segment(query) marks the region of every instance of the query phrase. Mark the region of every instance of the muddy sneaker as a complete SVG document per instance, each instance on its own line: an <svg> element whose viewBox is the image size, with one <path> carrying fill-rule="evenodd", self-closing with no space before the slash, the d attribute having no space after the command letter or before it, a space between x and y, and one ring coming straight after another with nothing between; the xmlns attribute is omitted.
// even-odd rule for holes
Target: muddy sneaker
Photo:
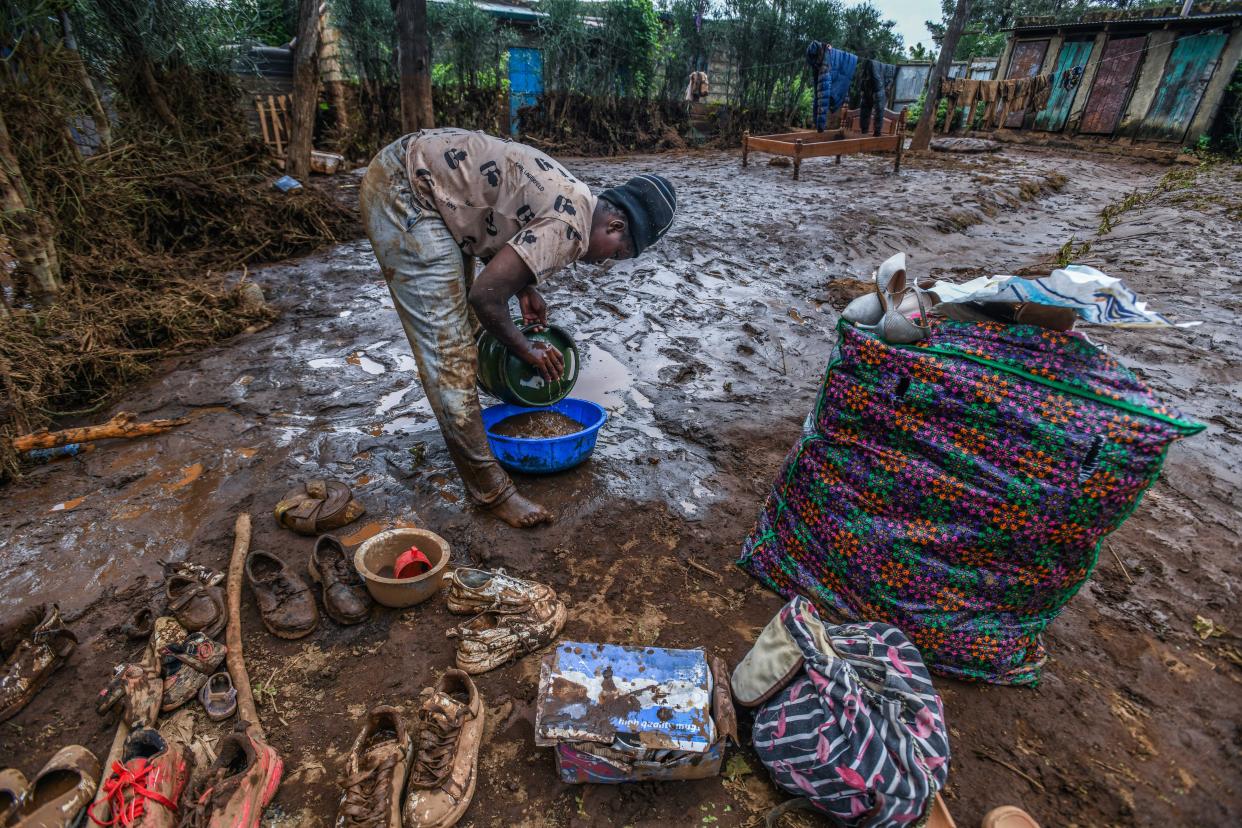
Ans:
<svg viewBox="0 0 1242 828"><path fill-rule="evenodd" d="M207 586L197 578L174 573L167 578L165 589L169 612L189 632L201 631L210 638L215 638L223 631L227 618L224 592L220 586Z"/></svg>
<svg viewBox="0 0 1242 828"><path fill-rule="evenodd" d="M352 625L364 621L369 617L373 602L351 559L338 539L330 535L323 535L317 541L308 565L310 578L322 588L324 607L330 618L342 625Z"/></svg>
<svg viewBox="0 0 1242 828"><path fill-rule="evenodd" d="M122 721L132 728L153 727L158 718L163 696L163 680L158 670L138 664L122 664L117 667L117 671L110 683L100 692L96 707L97 713L103 715L115 708L119 708Z"/></svg>
<svg viewBox="0 0 1242 828"><path fill-rule="evenodd" d="M255 597L263 624L275 636L286 639L296 639L311 634L318 624L318 611L309 587L283 560L266 552L255 550L248 555L245 564L246 578Z"/></svg>
<svg viewBox="0 0 1242 828"><path fill-rule="evenodd" d="M190 633L172 616L160 616L155 620L149 644L152 652L157 658L164 648L170 645L183 643Z"/></svg>
<svg viewBox="0 0 1242 828"><path fill-rule="evenodd" d="M456 824L469 806L476 785L478 752L483 732L484 708L474 682L462 671L449 669L435 687L423 690L419 713L415 752L403 814L405 828L448 828Z"/></svg>
<svg viewBox="0 0 1242 828"><path fill-rule="evenodd" d="M163 657L162 666L164 674L162 692L161 712L167 713L177 709L192 699L194 699L210 677L171 655Z"/></svg>
<svg viewBox="0 0 1242 828"><path fill-rule="evenodd" d="M347 760L344 793L338 809L335 828L401 828L401 796L407 774L412 745L399 712L394 707L380 706L370 712L367 723L353 744Z"/></svg>
<svg viewBox="0 0 1242 828"><path fill-rule="evenodd" d="M28 788L28 782L22 773L14 768L0 769L0 826L10 825L10 818L16 814Z"/></svg>
<svg viewBox="0 0 1242 828"><path fill-rule="evenodd" d="M178 828L259 828L263 811L275 795L283 770L283 763L276 751L264 742L252 737L245 722L240 722L237 731L222 738L217 748L217 758L208 770L195 795L191 796L183 806L184 815Z"/></svg>
<svg viewBox="0 0 1242 828"><path fill-rule="evenodd" d="M457 667L473 676L496 668L513 659L534 651L550 644L563 628L567 614L564 604L557 599L538 601L527 612L516 614L486 612L448 632L448 638L457 638L456 661Z"/></svg>
<svg viewBox="0 0 1242 828"><path fill-rule="evenodd" d="M88 809L88 816L96 825L121 825L130 828L173 828L181 795L189 775L188 763L181 747L164 739L158 731L144 728L133 731L127 738L123 747L121 762L113 762L111 775L103 783L103 798Z"/></svg>
<svg viewBox="0 0 1242 828"><path fill-rule="evenodd" d="M487 611L502 613L519 613L527 611L536 602L557 598L554 591L546 585L513 577L501 571L490 571L460 566L446 577L448 582L447 605L451 613L473 615Z"/></svg>
<svg viewBox="0 0 1242 828"><path fill-rule="evenodd" d="M202 633L195 632L189 635L179 644L166 645L160 652L161 658L170 656L203 673L210 674L216 670L227 656L227 647L209 638Z"/></svg>
<svg viewBox="0 0 1242 828"><path fill-rule="evenodd" d="M90 751L80 745L70 745L62 749L52 757L31 783L22 801L17 824L21 828L68 828L73 825L94 796L100 772L98 760Z"/></svg>
<svg viewBox="0 0 1242 828"><path fill-rule="evenodd" d="M29 630L13 646L0 670L0 723L12 717L28 704L56 670L64 664L77 646L77 637L64 626L57 606L53 604L33 627L26 628L26 622L34 617L33 613L23 614L21 624L17 626L9 626L4 632L5 638L12 642L24 628Z"/></svg>

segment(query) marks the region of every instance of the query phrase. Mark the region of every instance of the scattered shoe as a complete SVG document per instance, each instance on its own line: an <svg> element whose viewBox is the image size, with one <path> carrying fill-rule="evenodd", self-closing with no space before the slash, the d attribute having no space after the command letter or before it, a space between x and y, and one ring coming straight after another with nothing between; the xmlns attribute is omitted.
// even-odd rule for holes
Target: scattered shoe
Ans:
<svg viewBox="0 0 1242 828"><path fill-rule="evenodd" d="M245 722L239 722L238 731L222 738L217 747L217 758L209 769L197 794L184 804L185 814L178 828L259 828L264 810L275 795L283 770L283 762L273 748L252 736Z"/></svg>
<svg viewBox="0 0 1242 828"><path fill-rule="evenodd" d="M509 576L502 571L490 571L465 567L459 567L447 576L448 583L447 606L451 613L473 615L487 611L502 613L519 613L527 611L537 602L557 599L554 591L546 585Z"/></svg>
<svg viewBox="0 0 1242 828"><path fill-rule="evenodd" d="M23 798L18 815L17 828L68 828L73 825L94 796L100 772L98 760L90 751L80 745L71 745L63 748L53 756L33 780Z"/></svg>
<svg viewBox="0 0 1242 828"><path fill-rule="evenodd" d="M189 775L189 767L183 750L179 745L169 742L156 730L145 728L132 731L124 743L121 762L113 762L111 775L103 782L103 800L88 807L88 816L96 825L119 825L128 828L174 828L180 799ZM108 817L96 815L96 806L106 806Z"/></svg>
<svg viewBox="0 0 1242 828"><path fill-rule="evenodd" d="M135 640L148 640L154 629L155 613L151 607L147 606L139 609L122 625L121 632L129 638Z"/></svg>
<svg viewBox="0 0 1242 828"><path fill-rule="evenodd" d="M173 656L165 656L163 660L163 669L164 675L162 693L161 712L167 713L177 709L197 696L200 690L206 683L209 676L197 670Z"/></svg>
<svg viewBox="0 0 1242 828"><path fill-rule="evenodd" d="M169 610L180 624L189 632L201 631L210 638L216 638L224 629L226 622L225 592L218 586L207 586L197 578L174 573L166 579L166 594Z"/></svg>
<svg viewBox="0 0 1242 828"><path fill-rule="evenodd" d="M487 612L447 632L448 637L457 639L456 662L458 668L474 676L496 668L513 659L542 648L551 643L563 628L567 615L565 605L556 598L539 600L527 611L520 613L507 613Z"/></svg>
<svg viewBox="0 0 1242 828"><path fill-rule="evenodd" d="M1039 825L1033 817L1026 812L1014 806L1003 806L992 810L985 815L982 821L982 828L1039 828Z"/></svg>
<svg viewBox="0 0 1242 828"><path fill-rule="evenodd" d="M412 751L412 744L398 710L388 706L378 706L371 711L366 724L354 743L347 759L344 793L338 809L335 828L401 828L402 795Z"/></svg>
<svg viewBox="0 0 1242 828"><path fill-rule="evenodd" d="M221 721L231 717L237 710L237 692L233 685L230 674L226 672L220 672L211 676L199 691L199 699L209 718L215 721Z"/></svg>
<svg viewBox="0 0 1242 828"><path fill-rule="evenodd" d="M189 634L181 644L166 645L161 651L161 657L171 656L201 672L209 675L217 669L227 655L227 647L209 638L201 632Z"/></svg>
<svg viewBox="0 0 1242 828"><path fill-rule="evenodd" d="M16 623L7 624L0 634L6 643L11 643L11 649L5 651L6 657L0 672L0 723L15 715L28 704L56 670L66 662L78 644L76 635L65 627L57 606L53 604L50 609L42 606L22 614ZM42 613L41 621L37 613Z"/></svg>
<svg viewBox="0 0 1242 828"><path fill-rule="evenodd" d="M323 535L317 541L308 566L311 579L322 587L324 608L330 618L342 625L352 625L364 621L369 617L373 602L351 559L338 539L330 535Z"/></svg>
<svg viewBox="0 0 1242 828"><path fill-rule="evenodd" d="M28 788L28 782L22 773L15 769L8 768L0 770L0 826L10 825L10 818L16 815Z"/></svg>
<svg viewBox="0 0 1242 828"><path fill-rule="evenodd" d="M404 810L404 828L448 828L456 824L469 806L476 785L478 752L483 732L484 707L473 680L462 671L449 669L434 688L424 689L418 717L419 728Z"/></svg>
<svg viewBox="0 0 1242 828"><path fill-rule="evenodd" d="M318 625L318 611L313 597L307 584L285 562L271 554L261 551L252 551L246 559L245 568L246 577L255 596L263 625L275 636L286 639L297 639L310 634Z"/></svg>
<svg viewBox="0 0 1242 828"><path fill-rule="evenodd" d="M168 616L161 616L155 620L149 646L154 656L158 658L160 653L169 645L179 644L185 641L190 634L175 618Z"/></svg>
<svg viewBox="0 0 1242 828"><path fill-rule="evenodd" d="M158 669L148 668L140 664L123 664L118 666L117 671L110 683L101 691L96 707L97 712L102 715L119 706L122 721L133 729L155 727L163 699L163 680Z"/></svg>
<svg viewBox="0 0 1242 828"><path fill-rule="evenodd" d="M314 479L289 492L275 507L274 514L278 523L282 526L303 535L313 536L332 531L348 524L365 513L365 508L355 499L348 485L336 480Z"/></svg>

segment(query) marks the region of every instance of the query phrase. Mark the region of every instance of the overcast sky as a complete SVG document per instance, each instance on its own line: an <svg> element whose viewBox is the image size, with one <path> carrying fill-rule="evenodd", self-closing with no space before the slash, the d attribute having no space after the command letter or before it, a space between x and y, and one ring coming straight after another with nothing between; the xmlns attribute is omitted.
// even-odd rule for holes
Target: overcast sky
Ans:
<svg viewBox="0 0 1242 828"><path fill-rule="evenodd" d="M939 0L869 0L885 18L894 20L896 24L896 32L901 35L907 48L921 42L929 49L934 49L934 44L924 22L939 19L941 14ZM862 0L846 0L846 5L856 5Z"/></svg>

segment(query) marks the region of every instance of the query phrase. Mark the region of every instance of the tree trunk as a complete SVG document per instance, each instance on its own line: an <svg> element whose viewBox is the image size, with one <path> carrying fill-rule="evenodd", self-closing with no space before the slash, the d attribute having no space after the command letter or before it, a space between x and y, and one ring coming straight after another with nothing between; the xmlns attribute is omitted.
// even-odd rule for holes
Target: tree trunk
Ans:
<svg viewBox="0 0 1242 828"><path fill-rule="evenodd" d="M434 116L432 104L430 53L427 23L426 0L394 0L398 34L398 45L402 130L406 133L434 127Z"/></svg>
<svg viewBox="0 0 1242 828"><path fill-rule="evenodd" d="M90 108L101 150L106 150L111 146L112 140L109 118L89 75L87 67L78 50L76 40L68 13L62 10L59 15L63 31L64 45L71 55L71 62L77 75L77 81Z"/></svg>
<svg viewBox="0 0 1242 828"><path fill-rule="evenodd" d="M948 76L955 50L969 16L971 0L957 0L956 10L945 33L938 59L930 75L922 112L912 138L910 150L919 151L928 149L940 96L940 85L942 80Z"/></svg>
<svg viewBox="0 0 1242 828"><path fill-rule="evenodd" d="M305 179L309 177L313 134L319 91L318 52L319 38L319 0L299 0L298 25L294 55L294 81L289 120L289 140L286 152L286 172L295 179Z"/></svg>
<svg viewBox="0 0 1242 828"><path fill-rule="evenodd" d="M0 203L6 224L11 228L7 232L13 254L16 259L18 273L29 280L29 284L35 293L47 298L64 288L61 279L59 258L55 243L53 229L47 217L33 208L32 202L13 149L4 116L0 111Z"/></svg>

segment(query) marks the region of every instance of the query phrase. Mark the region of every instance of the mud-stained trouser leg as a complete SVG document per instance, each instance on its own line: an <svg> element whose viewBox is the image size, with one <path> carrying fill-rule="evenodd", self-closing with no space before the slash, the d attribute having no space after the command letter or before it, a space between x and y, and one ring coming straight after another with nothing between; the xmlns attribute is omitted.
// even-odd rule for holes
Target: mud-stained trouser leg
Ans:
<svg viewBox="0 0 1242 828"><path fill-rule="evenodd" d="M360 187L360 203L363 221L418 366L419 376L449 451L471 499L485 507L498 505L514 493L516 488L490 452L481 418L481 411L475 383L477 353L468 310L466 281L461 251L439 215L417 207L405 171L401 140L381 151L371 163Z"/></svg>

